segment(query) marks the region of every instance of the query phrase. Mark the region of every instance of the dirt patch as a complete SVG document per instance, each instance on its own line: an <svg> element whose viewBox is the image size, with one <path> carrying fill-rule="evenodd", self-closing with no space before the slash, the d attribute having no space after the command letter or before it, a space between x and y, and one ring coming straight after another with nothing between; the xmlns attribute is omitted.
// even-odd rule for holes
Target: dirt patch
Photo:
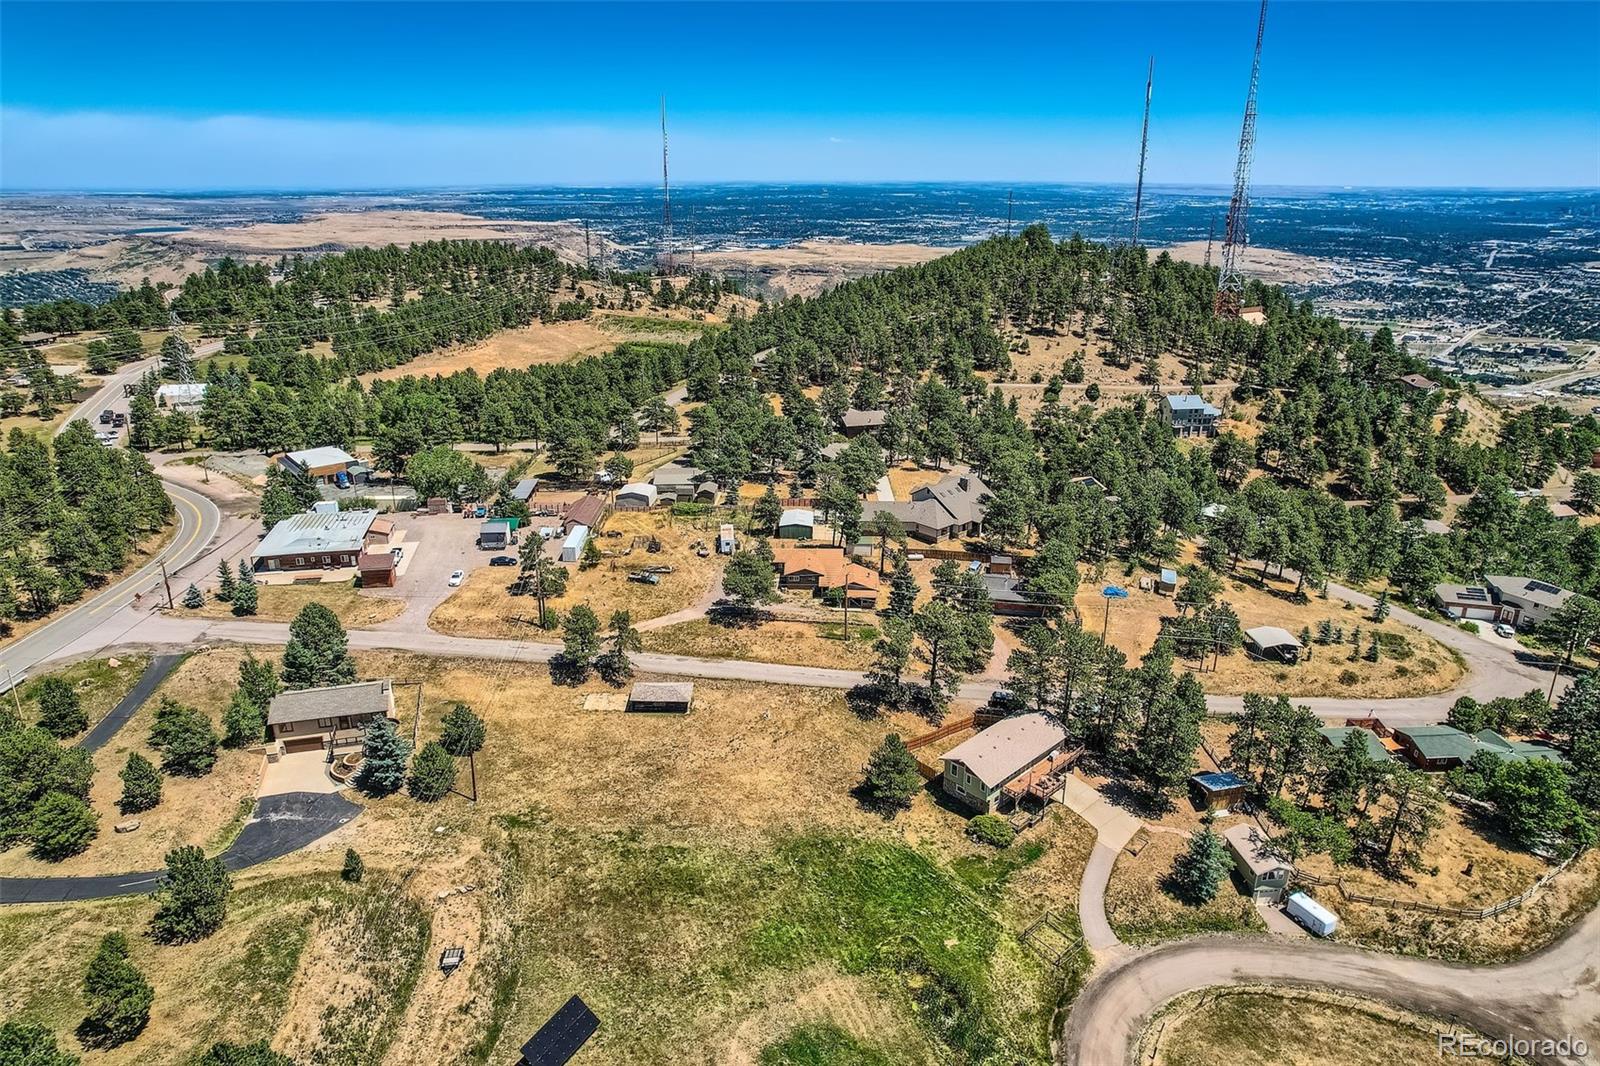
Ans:
<svg viewBox="0 0 1600 1066"><path fill-rule="evenodd" d="M737 275L758 275L763 285L778 297L813 296L847 280L904 266L919 264L949 253L952 249L909 244L868 244L809 240L774 248L725 250L701 253L697 260L702 268Z"/></svg>
<svg viewBox="0 0 1600 1066"><path fill-rule="evenodd" d="M258 585L258 609L253 618L258 621L289 622L307 605L315 603L328 607L346 628L367 628L396 617L405 610L403 599L360 592L351 582L322 584ZM178 606L172 613L176 617L233 618L232 605L208 595L204 605L196 610Z"/></svg>

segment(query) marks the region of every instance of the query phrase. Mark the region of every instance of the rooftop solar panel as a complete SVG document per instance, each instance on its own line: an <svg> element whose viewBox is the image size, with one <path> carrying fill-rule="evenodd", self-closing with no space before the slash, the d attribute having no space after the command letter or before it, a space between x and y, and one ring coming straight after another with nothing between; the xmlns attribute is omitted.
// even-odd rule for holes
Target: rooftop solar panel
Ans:
<svg viewBox="0 0 1600 1066"><path fill-rule="evenodd" d="M1553 585L1538 581L1529 581L1526 586L1527 590L1550 594L1555 594L1561 590Z"/></svg>
<svg viewBox="0 0 1600 1066"><path fill-rule="evenodd" d="M1484 590L1476 588L1464 588L1458 593L1459 597L1461 601L1487 602L1488 598Z"/></svg>
<svg viewBox="0 0 1600 1066"><path fill-rule="evenodd" d="M522 1066L562 1066L570 1060L599 1027L599 1019L577 995L573 995L522 1048Z"/></svg>

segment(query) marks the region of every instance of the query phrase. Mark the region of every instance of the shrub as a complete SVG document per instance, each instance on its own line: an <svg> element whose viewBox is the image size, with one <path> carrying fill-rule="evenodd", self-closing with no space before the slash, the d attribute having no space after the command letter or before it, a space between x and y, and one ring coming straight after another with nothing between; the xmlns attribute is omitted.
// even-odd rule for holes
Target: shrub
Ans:
<svg viewBox="0 0 1600 1066"><path fill-rule="evenodd" d="M215 763L219 740L213 729L209 718L194 708L178 703L170 697L163 697L150 733L149 743L163 754L163 769L168 772L188 776L201 776L209 772Z"/></svg>
<svg viewBox="0 0 1600 1066"><path fill-rule="evenodd" d="M138 813L152 809L159 803L162 792L162 776L160 770L146 758L137 752L131 752L119 775L124 787L119 802L119 809L124 815Z"/></svg>
<svg viewBox="0 0 1600 1066"><path fill-rule="evenodd" d="M235 691L228 707L223 713L224 743L231 748L242 748L264 740L264 716L260 707L252 701L243 690Z"/></svg>
<svg viewBox="0 0 1600 1066"><path fill-rule="evenodd" d="M985 813L975 816L968 821L966 830L969 836L980 842L999 848L1009 847L1015 837L1015 831L1008 821L998 815Z"/></svg>
<svg viewBox="0 0 1600 1066"><path fill-rule="evenodd" d="M196 1066L297 1066L294 1060L272 1049L265 1039L246 1045L216 1043L196 1061Z"/></svg>
<svg viewBox="0 0 1600 1066"><path fill-rule="evenodd" d="M78 1066L79 1058L57 1049L54 1035L42 1025L12 1021L7 1021L0 1025L0 1063L21 1066Z"/></svg>
<svg viewBox="0 0 1600 1066"><path fill-rule="evenodd" d="M1337 678L1338 683L1344 686L1353 686L1359 683L1361 679L1359 674L1349 668L1341 671Z"/></svg>
<svg viewBox="0 0 1600 1066"><path fill-rule="evenodd" d="M342 880L351 883L359 883L364 877L364 862L354 848L347 848L341 873Z"/></svg>
<svg viewBox="0 0 1600 1066"><path fill-rule="evenodd" d="M415 799L426 802L436 802L448 794L454 784L456 772L454 757L437 741L430 741L421 748L413 762L407 785L408 793Z"/></svg>

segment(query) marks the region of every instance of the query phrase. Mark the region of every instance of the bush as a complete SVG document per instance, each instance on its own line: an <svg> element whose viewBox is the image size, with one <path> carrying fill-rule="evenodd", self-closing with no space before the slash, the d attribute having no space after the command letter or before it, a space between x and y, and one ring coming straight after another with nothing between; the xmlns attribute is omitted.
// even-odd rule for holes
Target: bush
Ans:
<svg viewBox="0 0 1600 1066"><path fill-rule="evenodd" d="M458 702L442 719L440 744L453 756L463 757L474 754L481 749L486 737L486 728L483 721L467 704Z"/></svg>
<svg viewBox="0 0 1600 1066"><path fill-rule="evenodd" d="M98 816L82 799L62 792L50 792L33 807L29 833L33 852L37 857L50 861L58 861L83 851L98 832Z"/></svg>
<svg viewBox="0 0 1600 1066"><path fill-rule="evenodd" d="M12 1021L7 1021L0 1025L0 1063L19 1066L78 1066L79 1058L57 1049L54 1035L42 1025Z"/></svg>
<svg viewBox="0 0 1600 1066"><path fill-rule="evenodd" d="M57 738L71 737L87 727L87 716L77 692L70 683L60 677L47 677L37 684L35 696L40 708L39 726Z"/></svg>
<svg viewBox="0 0 1600 1066"><path fill-rule="evenodd" d="M1341 671L1337 678L1338 683L1347 687L1357 685L1361 679L1359 674L1349 668Z"/></svg>
<svg viewBox="0 0 1600 1066"><path fill-rule="evenodd" d="M265 735L263 710L242 691L235 691L228 707L223 713L224 744L231 748L243 748L263 741Z"/></svg>
<svg viewBox="0 0 1600 1066"><path fill-rule="evenodd" d="M1004 818L995 814L979 814L968 821L966 831L968 835L980 842L999 848L1009 847L1015 837L1015 830Z"/></svg>
<svg viewBox="0 0 1600 1066"><path fill-rule="evenodd" d="M297 1066L294 1060L272 1049L265 1039L246 1045L216 1043L196 1061L196 1066Z"/></svg>
<svg viewBox="0 0 1600 1066"><path fill-rule="evenodd" d="M430 741L421 748L413 762L407 785L408 791L412 798L426 802L436 802L449 793L454 784L456 772L454 757L437 741Z"/></svg>
<svg viewBox="0 0 1600 1066"><path fill-rule="evenodd" d="M130 961L126 936L119 932L111 932L103 938L85 973L83 988L88 1008L79 1029L80 1037L86 1045L105 1047L120 1045L137 1036L147 1024L154 993L153 987Z"/></svg>
<svg viewBox="0 0 1600 1066"><path fill-rule="evenodd" d="M152 809L159 803L162 792L162 774L148 759L136 752L131 752L119 776L124 786L119 802L119 809L124 815L138 813Z"/></svg>
<svg viewBox="0 0 1600 1066"><path fill-rule="evenodd" d="M215 763L219 740L211 725L210 719L194 708L178 703L170 697L163 697L149 738L150 745L163 753L163 770L185 776L201 776L209 772Z"/></svg>
<svg viewBox="0 0 1600 1066"><path fill-rule="evenodd" d="M1464 631L1475 635L1480 633L1480 628L1477 622L1471 621L1461 621L1457 623L1457 627Z"/></svg>
<svg viewBox="0 0 1600 1066"><path fill-rule="evenodd" d="M354 848L347 848L341 873L342 880L351 883L359 883L364 877L364 862Z"/></svg>

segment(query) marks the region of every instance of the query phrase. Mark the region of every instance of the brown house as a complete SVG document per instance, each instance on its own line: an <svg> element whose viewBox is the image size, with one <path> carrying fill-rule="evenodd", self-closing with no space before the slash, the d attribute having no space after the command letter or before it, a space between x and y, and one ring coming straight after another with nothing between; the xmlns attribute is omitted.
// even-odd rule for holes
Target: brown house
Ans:
<svg viewBox="0 0 1600 1066"><path fill-rule="evenodd" d="M771 542L775 570L778 575L780 587L810 590L816 596L841 587L849 605L869 609L876 607L880 584L876 571L850 561L839 547L800 547L782 542Z"/></svg>
<svg viewBox="0 0 1600 1066"><path fill-rule="evenodd" d="M358 569L361 586L365 588L392 587L396 584L397 574L397 562L393 553L386 552L363 552L358 561Z"/></svg>
<svg viewBox="0 0 1600 1066"><path fill-rule="evenodd" d="M384 680L285 692L272 699L268 709L267 722L269 736L281 753L314 750L330 751L359 746L364 726L379 715L396 720L391 680Z"/></svg>

